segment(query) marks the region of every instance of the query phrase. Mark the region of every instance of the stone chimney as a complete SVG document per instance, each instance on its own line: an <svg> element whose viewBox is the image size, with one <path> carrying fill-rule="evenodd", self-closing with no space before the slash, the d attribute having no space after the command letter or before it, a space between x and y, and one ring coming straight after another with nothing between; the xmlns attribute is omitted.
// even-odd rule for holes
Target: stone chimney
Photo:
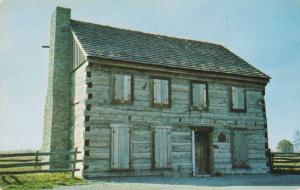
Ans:
<svg viewBox="0 0 300 190"><path fill-rule="evenodd" d="M52 15L50 31L50 47L49 56L48 79L48 85L44 117L43 151L49 151L53 152L60 151L66 151L70 150L70 146L71 110L70 103L71 105L71 75L70 75L72 64L72 42L70 26L71 20L71 10L66 8L57 7ZM66 156L50 156L50 161L54 161L69 158ZM68 164L56 164L49 167L52 168L64 168L68 167Z"/></svg>

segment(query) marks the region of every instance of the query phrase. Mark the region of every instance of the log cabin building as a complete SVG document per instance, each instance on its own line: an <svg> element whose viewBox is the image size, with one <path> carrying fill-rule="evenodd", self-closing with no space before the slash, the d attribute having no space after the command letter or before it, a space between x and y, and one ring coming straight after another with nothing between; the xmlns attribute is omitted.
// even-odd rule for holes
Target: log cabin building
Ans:
<svg viewBox="0 0 300 190"><path fill-rule="evenodd" d="M84 162L77 165L77 175L86 177L160 175L183 176L194 175L238 174L268 173L268 147L267 124L265 104L265 87L271 78L221 45L129 30L72 20L70 9L57 7L52 16L51 25L48 86L45 110L44 135L43 149L47 151L67 151L77 147L82 152L79 156ZM63 157L51 156L50 161L69 158ZM69 166L53 164L51 168Z"/></svg>

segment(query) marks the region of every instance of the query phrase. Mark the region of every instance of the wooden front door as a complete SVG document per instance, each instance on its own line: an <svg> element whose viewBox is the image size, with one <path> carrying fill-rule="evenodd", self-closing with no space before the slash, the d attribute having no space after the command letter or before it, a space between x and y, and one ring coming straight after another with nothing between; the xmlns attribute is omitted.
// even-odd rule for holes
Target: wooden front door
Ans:
<svg viewBox="0 0 300 190"><path fill-rule="evenodd" d="M211 147L210 136L210 132L206 131L195 131L195 169L196 175L204 175L211 174Z"/></svg>

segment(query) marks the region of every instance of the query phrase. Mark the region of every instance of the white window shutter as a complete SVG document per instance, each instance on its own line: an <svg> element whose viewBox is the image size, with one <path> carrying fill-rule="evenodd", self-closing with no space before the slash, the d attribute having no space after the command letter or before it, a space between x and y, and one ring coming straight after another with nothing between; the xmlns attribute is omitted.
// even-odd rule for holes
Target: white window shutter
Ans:
<svg viewBox="0 0 300 190"><path fill-rule="evenodd" d="M232 87L232 98L231 96L232 100L232 108L235 109L239 109L238 100L238 88L236 87Z"/></svg>
<svg viewBox="0 0 300 190"><path fill-rule="evenodd" d="M112 127L112 132L111 145L112 143L111 149L112 147L111 156L111 168L117 168L121 167L119 165L119 129L118 127L114 127L113 129Z"/></svg>
<svg viewBox="0 0 300 190"><path fill-rule="evenodd" d="M238 91L238 105L239 109L244 109L245 102L243 101L245 101L244 98L244 89L243 88L239 88Z"/></svg>
<svg viewBox="0 0 300 190"><path fill-rule="evenodd" d="M161 99L161 80L157 79L153 79L153 99L154 103L159 104L162 102Z"/></svg>
<svg viewBox="0 0 300 190"><path fill-rule="evenodd" d="M171 167L171 151L172 153L171 146L171 128L169 127L165 127L161 126L163 127L155 127L154 140L154 153L155 157L154 158L155 164L155 168L167 168Z"/></svg>
<svg viewBox="0 0 300 190"><path fill-rule="evenodd" d="M169 102L169 83L168 85L169 81L167 80L161 80L161 99L163 104L168 104Z"/></svg>
<svg viewBox="0 0 300 190"><path fill-rule="evenodd" d="M207 101L206 97L207 99L206 94L206 89L207 91L206 86L205 84L199 84L200 90L200 94L199 92L200 98L200 109L206 109L206 104L207 106L206 102Z"/></svg>
<svg viewBox="0 0 300 190"><path fill-rule="evenodd" d="M130 166L130 127L126 126L115 126L113 127L112 128L111 149L111 168L116 169L128 169Z"/></svg>
<svg viewBox="0 0 300 190"><path fill-rule="evenodd" d="M120 141L119 154L119 168L129 168L129 160L130 144L129 140L130 136L130 128L128 127L120 127L119 130L120 130L119 137Z"/></svg>
<svg viewBox="0 0 300 190"><path fill-rule="evenodd" d="M163 137L162 133L162 129L160 128L156 128L155 131L155 168L161 168L163 167L162 160L163 148L162 150L163 145L162 138Z"/></svg>
<svg viewBox="0 0 300 190"><path fill-rule="evenodd" d="M124 84L124 79L123 75L117 74L115 76L115 99L118 100L123 100Z"/></svg>
<svg viewBox="0 0 300 190"><path fill-rule="evenodd" d="M197 84L192 84L192 91L193 95L192 93L193 101L193 106L195 107L199 107L200 105L200 101L199 92L200 94L199 85Z"/></svg>
<svg viewBox="0 0 300 190"><path fill-rule="evenodd" d="M131 75L124 75L124 81L123 79L124 84L124 88L123 99L124 100L128 101L131 100Z"/></svg>

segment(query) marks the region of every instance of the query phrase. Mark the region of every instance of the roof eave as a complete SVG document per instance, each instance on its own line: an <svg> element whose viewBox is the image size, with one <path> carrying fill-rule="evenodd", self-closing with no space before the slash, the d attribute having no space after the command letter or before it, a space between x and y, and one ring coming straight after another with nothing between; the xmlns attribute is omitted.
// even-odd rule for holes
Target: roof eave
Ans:
<svg viewBox="0 0 300 190"><path fill-rule="evenodd" d="M139 62L132 60L127 60L117 59L109 57L91 56L87 56L87 61L92 62L98 63L102 60L107 60L125 62L130 64L125 65L123 64L111 64L107 63L104 65L107 65L119 67L125 67L129 68L138 69L150 70L156 67L158 71L168 72L173 73L184 72L190 74L191 71L200 74L206 74L203 76L214 78L227 79L244 81L254 83L258 83L266 85L270 82L271 77L265 74L264 73L265 77L253 76L235 74L229 73L210 71L200 70L188 68L183 68L171 66L163 65L157 65L146 63ZM136 64L140 66L138 67L134 65L129 65L132 64ZM101 64L105 64L102 61ZM177 72L174 71L177 70ZM174 70L169 70L172 69Z"/></svg>

